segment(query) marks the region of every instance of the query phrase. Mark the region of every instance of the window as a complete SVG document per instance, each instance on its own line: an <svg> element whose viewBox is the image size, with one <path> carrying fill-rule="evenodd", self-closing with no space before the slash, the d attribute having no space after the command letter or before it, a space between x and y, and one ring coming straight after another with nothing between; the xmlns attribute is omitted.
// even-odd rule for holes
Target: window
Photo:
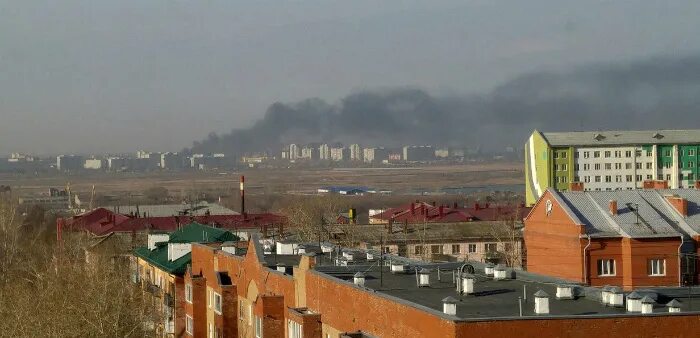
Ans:
<svg viewBox="0 0 700 338"><path fill-rule="evenodd" d="M555 151L553 154L553 158L556 159L560 158L559 157L559 153Z"/></svg>
<svg viewBox="0 0 700 338"><path fill-rule="evenodd" d="M583 157L585 158L589 158L590 156L590 152L588 151L584 151L583 153Z"/></svg>
<svg viewBox="0 0 700 338"><path fill-rule="evenodd" d="M584 170L590 170L590 164L586 164L588 163L584 164Z"/></svg>
<svg viewBox="0 0 700 338"><path fill-rule="evenodd" d="M223 313L222 312L222 299L221 295L217 293L213 293L214 295L214 311L219 314Z"/></svg>
<svg viewBox="0 0 700 338"><path fill-rule="evenodd" d="M691 161L688 162L688 167L690 168L694 168L695 166L695 162Z"/></svg>
<svg viewBox="0 0 700 338"><path fill-rule="evenodd" d="M666 175L666 180L669 181L671 180L671 175L669 174Z"/></svg>
<svg viewBox="0 0 700 338"><path fill-rule="evenodd" d="M606 175L605 177L605 181L606 183L610 183L612 182L612 178L611 175Z"/></svg>
<svg viewBox="0 0 700 338"><path fill-rule="evenodd" d="M664 167L667 168L667 169L672 167L672 163L670 162L666 162L665 164L664 162Z"/></svg>
<svg viewBox="0 0 700 338"><path fill-rule="evenodd" d="M594 158L600 158L600 151L594 151Z"/></svg>
<svg viewBox="0 0 700 338"><path fill-rule="evenodd" d="M632 169L632 163L626 163L625 165L625 169ZM638 163L638 164L641 170L641 163Z"/></svg>
<svg viewBox="0 0 700 338"><path fill-rule="evenodd" d="M636 181L641 182L643 179L642 175L636 175Z"/></svg>
<svg viewBox="0 0 700 338"><path fill-rule="evenodd" d="M601 176L596 176L595 175L594 180L596 183L600 183L601 181Z"/></svg>
<svg viewBox="0 0 700 338"><path fill-rule="evenodd" d="M615 260L613 259L602 259L597 261L598 263L598 276L614 276L616 275L615 264Z"/></svg>
<svg viewBox="0 0 700 338"><path fill-rule="evenodd" d="M614 154L615 154L615 158L620 158L621 156L621 151L615 151Z"/></svg>
<svg viewBox="0 0 700 338"><path fill-rule="evenodd" d="M665 156L669 157L673 155L672 154L671 150L665 150Z"/></svg>
<svg viewBox="0 0 700 338"><path fill-rule="evenodd" d="M186 316L186 332L191 335L193 335L193 319L191 316L187 315Z"/></svg>
<svg viewBox="0 0 700 338"><path fill-rule="evenodd" d="M636 163L636 164L635 168L638 169L642 169L642 163Z"/></svg>
<svg viewBox="0 0 700 338"><path fill-rule="evenodd" d="M651 157L653 154L652 150L647 150L646 152L646 156L649 157Z"/></svg>
<svg viewBox="0 0 700 338"><path fill-rule="evenodd" d="M604 157L606 158L610 158L611 156L611 151L605 151L604 153Z"/></svg>
<svg viewBox="0 0 700 338"><path fill-rule="evenodd" d="M584 176L584 182L586 183L590 183L590 176Z"/></svg>
<svg viewBox="0 0 700 338"><path fill-rule="evenodd" d="M580 169L580 167L578 163L574 165L574 169L575 171L579 171Z"/></svg>
<svg viewBox="0 0 700 338"><path fill-rule="evenodd" d="M599 163L595 163L597 164L594 164L594 168L595 170L599 170L601 169L601 165Z"/></svg>
<svg viewBox="0 0 700 338"><path fill-rule="evenodd" d="M626 175L626 182L633 182L633 175Z"/></svg>
<svg viewBox="0 0 700 338"><path fill-rule="evenodd" d="M574 158L577 158L575 159L579 158L580 154L581 153L577 151L575 152L574 153Z"/></svg>
<svg viewBox="0 0 700 338"><path fill-rule="evenodd" d="M658 180L663 180L664 178L663 179L663 174L658 174Z"/></svg>
<svg viewBox="0 0 700 338"><path fill-rule="evenodd" d="M414 254L419 255L423 253L423 247L419 245L416 245L414 248Z"/></svg>
<svg viewBox="0 0 700 338"><path fill-rule="evenodd" d="M581 182L580 177L578 176L574 176L574 182Z"/></svg>
<svg viewBox="0 0 700 338"><path fill-rule="evenodd" d="M664 276L665 274L665 260L663 259L652 259L648 260L648 272L649 276Z"/></svg>
<svg viewBox="0 0 700 338"><path fill-rule="evenodd" d="M636 150L635 153L635 157L641 157L642 155L642 151L640 150Z"/></svg>
<svg viewBox="0 0 700 338"><path fill-rule="evenodd" d="M632 151L629 151L629 150L625 152L625 157L627 158L631 158L632 156Z"/></svg>
<svg viewBox="0 0 700 338"><path fill-rule="evenodd" d="M653 163L651 162L647 162L646 165L646 169L650 170L653 169Z"/></svg>
<svg viewBox="0 0 700 338"><path fill-rule="evenodd" d="M568 158L567 157L567 153L566 152L562 152L561 154L561 158L564 159Z"/></svg>
<svg viewBox="0 0 700 338"><path fill-rule="evenodd" d="M189 303L191 304L192 302L192 285L190 284L186 284L185 287L185 300Z"/></svg>
<svg viewBox="0 0 700 338"><path fill-rule="evenodd" d="M605 163L605 170L611 170L612 168L612 164L610 163Z"/></svg>
<svg viewBox="0 0 700 338"><path fill-rule="evenodd" d="M693 180L695 179L694 174L695 173L688 173L687 175L687 179L689 180Z"/></svg>
<svg viewBox="0 0 700 338"><path fill-rule="evenodd" d="M476 253L477 251L477 245L475 244L468 244L468 253Z"/></svg>
<svg viewBox="0 0 700 338"><path fill-rule="evenodd" d="M440 245L432 245L431 248L431 253L434 254L441 254L442 252L442 246Z"/></svg>
<svg viewBox="0 0 700 338"><path fill-rule="evenodd" d="M563 171L567 171L568 169L568 168L567 164L561 164L560 166L560 170Z"/></svg>
<svg viewBox="0 0 700 338"><path fill-rule="evenodd" d="M455 254L459 254L461 250L460 249L460 245L456 244L453 244L452 247L452 253Z"/></svg>
<svg viewBox="0 0 700 338"><path fill-rule="evenodd" d="M302 334L303 328L302 330L302 325L294 321L290 320L288 320L288 337L291 338L302 338Z"/></svg>
<svg viewBox="0 0 700 338"><path fill-rule="evenodd" d="M653 179L653 175L649 174L646 176L647 181L648 180L652 180Z"/></svg>
<svg viewBox="0 0 700 338"><path fill-rule="evenodd" d="M486 243L485 246L485 252L495 252L497 251L497 247L496 243Z"/></svg>
<svg viewBox="0 0 700 338"><path fill-rule="evenodd" d="M258 338L262 338L263 334L263 327L262 318L255 316L255 337Z"/></svg>
<svg viewBox="0 0 700 338"><path fill-rule="evenodd" d="M622 175L616 175L615 178L615 182L619 183L622 182Z"/></svg>
<svg viewBox="0 0 700 338"><path fill-rule="evenodd" d="M695 150L693 149L689 149L688 152L688 156L695 156Z"/></svg>

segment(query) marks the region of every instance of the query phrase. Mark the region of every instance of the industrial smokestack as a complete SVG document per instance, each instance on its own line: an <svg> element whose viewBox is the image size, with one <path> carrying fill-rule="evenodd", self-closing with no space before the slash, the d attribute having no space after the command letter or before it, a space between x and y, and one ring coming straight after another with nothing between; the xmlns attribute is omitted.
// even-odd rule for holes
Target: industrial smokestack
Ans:
<svg viewBox="0 0 700 338"><path fill-rule="evenodd" d="M242 214L244 218L246 218L245 201L245 196L244 185L245 179L243 175L240 178L240 187L241 207L241 214Z"/></svg>

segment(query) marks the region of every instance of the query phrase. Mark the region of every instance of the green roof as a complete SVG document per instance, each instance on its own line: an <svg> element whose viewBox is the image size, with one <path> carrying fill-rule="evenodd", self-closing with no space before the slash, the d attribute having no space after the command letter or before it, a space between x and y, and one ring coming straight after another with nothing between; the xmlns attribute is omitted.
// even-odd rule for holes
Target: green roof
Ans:
<svg viewBox="0 0 700 338"><path fill-rule="evenodd" d="M196 223L191 223L170 234L170 238L168 242L158 243L154 250L149 250L148 247L140 247L134 250L134 254L138 257L147 261L151 264L171 274L180 275L184 274L187 266L191 261L191 252L173 261L168 260L168 248L167 243L192 243L238 241L240 238L228 231Z"/></svg>

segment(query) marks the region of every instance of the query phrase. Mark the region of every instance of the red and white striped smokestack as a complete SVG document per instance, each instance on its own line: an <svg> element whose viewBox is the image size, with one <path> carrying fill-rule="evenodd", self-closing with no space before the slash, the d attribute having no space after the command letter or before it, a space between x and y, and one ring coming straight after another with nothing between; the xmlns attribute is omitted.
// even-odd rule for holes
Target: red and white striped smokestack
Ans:
<svg viewBox="0 0 700 338"><path fill-rule="evenodd" d="M245 180L244 176L241 176L240 179L240 187L241 207L241 213L245 218L246 213L245 208L245 199L244 184Z"/></svg>

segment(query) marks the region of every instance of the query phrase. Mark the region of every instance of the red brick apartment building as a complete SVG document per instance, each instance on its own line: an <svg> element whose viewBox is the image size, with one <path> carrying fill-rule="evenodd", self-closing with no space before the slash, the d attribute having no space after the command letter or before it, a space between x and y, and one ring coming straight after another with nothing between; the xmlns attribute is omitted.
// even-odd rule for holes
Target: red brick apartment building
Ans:
<svg viewBox="0 0 700 338"><path fill-rule="evenodd" d="M579 191L561 192L550 189L543 194L526 218L524 235L527 253L527 269L531 272L547 275L594 286L616 285L628 290L643 287L695 285L698 281L697 265L698 243L700 235L700 189L657 190Z"/></svg>
<svg viewBox="0 0 700 338"><path fill-rule="evenodd" d="M229 250L210 244L192 244L191 263L184 276L185 297L178 299L186 312L184 332L176 332L176 337L288 337L292 338L391 337L577 337L604 336L647 337L669 336L678 337L695 337L697 325L700 321L700 306L684 301L681 312L670 313L669 309L679 310L676 295L652 291L655 300L644 297L644 309L628 312L621 308L600 304L600 289L567 285L556 285L556 279L474 263L474 271L460 263L429 264L391 255L382 256L357 249L306 249L303 255L285 255L265 254L259 239L255 234L244 249ZM333 263L341 256L346 258L351 257L354 264L339 266ZM459 284L463 292L456 291Z"/></svg>

